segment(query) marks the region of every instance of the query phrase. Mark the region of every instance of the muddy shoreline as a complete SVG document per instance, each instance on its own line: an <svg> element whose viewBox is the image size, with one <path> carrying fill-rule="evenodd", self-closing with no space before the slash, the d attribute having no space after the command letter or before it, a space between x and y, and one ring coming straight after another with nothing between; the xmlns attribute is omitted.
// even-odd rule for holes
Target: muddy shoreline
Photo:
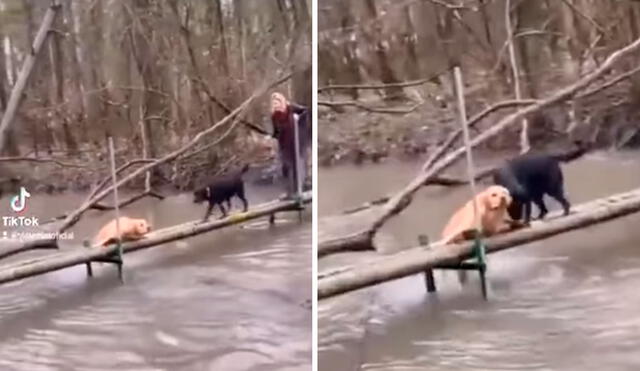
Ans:
<svg viewBox="0 0 640 371"><path fill-rule="evenodd" d="M21 186L26 188L33 194L57 194L65 192L79 193L88 191L110 174L106 168L97 169L90 166L83 168L60 167L52 164L36 164L29 162L1 163L0 170L2 177L0 181L0 198L18 190ZM195 186L206 181L215 175L235 170L238 166L234 164L224 168L214 165L207 168L206 165L194 166L189 175L177 178L171 175L172 164L158 166L156 173L152 177L152 188L166 196L193 190ZM257 185L269 186L280 182L281 178L278 163L274 161L253 163L250 170L245 176L245 181ZM121 187L126 191L139 191L144 189L144 176L140 176ZM128 174L125 172L120 178Z"/></svg>
<svg viewBox="0 0 640 371"><path fill-rule="evenodd" d="M459 128L455 104L452 99L434 98L425 99L417 106L413 101L383 101L377 96L371 95L360 99L363 105L379 111L411 111L406 113L389 113L373 112L358 107L330 106L320 105L318 109L318 152L319 166L330 166L348 163L360 164L381 162L388 158L412 160L422 158L440 145L451 132ZM542 150L562 148L577 139L593 142L597 149L640 149L640 114L639 105L635 103L628 83L620 83L617 87L606 90L604 94L584 98L573 106L566 104L550 107L529 120L529 136L532 148ZM520 125L514 125L477 148L484 151L509 151L518 149ZM499 100L490 100L479 94L471 94L467 99L467 116L471 117ZM472 138L515 110L506 109L491 115L480 122L471 131ZM353 98L345 96L319 96L319 101L330 102L349 101Z"/></svg>

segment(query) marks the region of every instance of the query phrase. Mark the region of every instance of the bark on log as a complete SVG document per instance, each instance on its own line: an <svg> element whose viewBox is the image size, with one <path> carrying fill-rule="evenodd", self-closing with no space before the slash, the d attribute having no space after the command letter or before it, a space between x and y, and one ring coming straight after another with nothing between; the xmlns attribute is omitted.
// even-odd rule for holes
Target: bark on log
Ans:
<svg viewBox="0 0 640 371"><path fill-rule="evenodd" d="M518 122L525 117L552 105L573 97L598 79L627 56L640 49L640 38L627 46L612 53L597 69L570 85L545 98L502 119L490 128L473 139L469 145L474 147L497 135L506 128ZM449 167L465 153L465 147L459 147L433 166L430 170L422 172L412 180L409 184L390 199L384 206L381 214L366 231L372 238L368 243L373 244L373 236L389 219L403 211L407 204L406 199L411 197L425 183ZM336 246L339 241L327 241ZM348 245L344 245L343 249L348 249Z"/></svg>
<svg viewBox="0 0 640 371"><path fill-rule="evenodd" d="M422 272L429 268L436 268L442 265L456 264L471 257L472 242L442 246L434 243L431 248L419 247L410 249L396 254L381 256L364 264L341 268L325 274L319 274L318 281L318 298L322 299L392 280ZM572 213L565 217L559 216L558 212L553 212L548 220L534 223L531 227L521 229L493 237L486 240L487 253L494 252L515 247L523 244L541 240L563 233L577 229L583 228L640 211L640 188L635 190L588 202L574 207Z"/></svg>
<svg viewBox="0 0 640 371"><path fill-rule="evenodd" d="M41 25L32 44L31 52L27 54L17 80L13 88L4 114L0 123L0 153L2 153L6 144L7 137L7 133L10 128L22 98L24 89L25 88L36 61L39 52L43 45L57 13L61 6L54 0L45 14Z"/></svg>
<svg viewBox="0 0 640 371"><path fill-rule="evenodd" d="M131 252L186 238L232 225L241 223L264 216L272 215L277 212L297 210L298 206L297 201L277 201L263 204L245 213L232 214L226 218L208 221L204 223L194 221L158 230L150 233L143 239L122 244L123 253ZM0 267L0 284L21 279L101 259L107 259L113 256L118 250L118 246L113 244L106 247L74 248L29 260L8 264ZM301 201L306 204L310 203L312 196L311 192L305 192Z"/></svg>
<svg viewBox="0 0 640 371"><path fill-rule="evenodd" d="M328 241L319 243L317 253L319 258L328 255L336 253L354 251L369 251L374 250L372 245L368 242L374 237L365 232L360 232L351 235L345 236L339 239L328 240Z"/></svg>
<svg viewBox="0 0 640 371"><path fill-rule="evenodd" d="M58 247L55 239L51 238L52 239L44 239L28 241L24 243L13 242L0 245L0 259L2 259L19 253L37 249L57 249Z"/></svg>

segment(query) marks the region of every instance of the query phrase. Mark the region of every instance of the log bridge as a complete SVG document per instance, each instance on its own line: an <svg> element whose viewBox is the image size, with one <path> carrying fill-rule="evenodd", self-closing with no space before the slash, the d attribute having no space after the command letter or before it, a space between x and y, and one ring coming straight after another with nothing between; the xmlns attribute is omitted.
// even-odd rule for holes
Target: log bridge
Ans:
<svg viewBox="0 0 640 371"><path fill-rule="evenodd" d="M312 192L304 192L299 199L282 201L273 201L259 205L249 211L232 214L223 219L211 220L204 222L197 220L153 231L149 233L139 240L121 243L122 253L128 253L143 249L161 245L229 226L243 223L266 215L273 224L276 212L299 211L312 200ZM104 247L93 246L89 247L78 246L57 251L41 256L11 263L0 266L0 283L5 283L43 274L77 265L86 264L88 276L93 274L91 267L91 262L106 262L116 264L121 273L122 263L118 255L119 246L115 244ZM56 239L42 239L24 242L20 244L13 243L0 249L0 258L35 249L58 249Z"/></svg>
<svg viewBox="0 0 640 371"><path fill-rule="evenodd" d="M435 291L432 269L478 269L477 265L463 262L474 256L474 242L469 241L464 243L444 245L436 243L410 248L399 253L378 256L360 264L346 266L319 273L317 291L318 299L324 299L407 276L421 273L425 274L428 291ZM601 223L635 213L640 212L640 187L631 191L597 199L573 206L570 215L564 216L558 211L552 213L543 221L535 221L528 227L487 238L484 243L487 254L516 247L520 245L549 238L559 234Z"/></svg>

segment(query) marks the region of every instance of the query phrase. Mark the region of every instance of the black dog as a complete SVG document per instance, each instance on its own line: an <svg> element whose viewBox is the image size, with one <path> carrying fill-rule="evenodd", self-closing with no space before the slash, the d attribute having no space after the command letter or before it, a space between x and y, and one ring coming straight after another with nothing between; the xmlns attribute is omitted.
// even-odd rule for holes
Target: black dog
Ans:
<svg viewBox="0 0 640 371"><path fill-rule="evenodd" d="M245 165L240 171L234 174L224 175L216 178L207 186L194 192L194 203L200 203L206 200L209 204L202 222L206 221L212 212L214 205L218 205L222 213L221 219L227 216L227 211L222 203L226 200L228 209L231 209L231 198L235 195L243 201L245 213L248 209L248 203L245 197L244 184L242 177L249 169L249 165Z"/></svg>
<svg viewBox="0 0 640 371"><path fill-rule="evenodd" d="M568 214L571 206L565 195L563 180L563 174L559 164L576 159L588 151L588 146L576 140L576 148L568 153L559 155L545 154L524 154L510 160L501 168L495 171L493 175L494 183L505 187L510 191L513 201L508 210L510 217L515 221L519 221L522 217L522 209L524 205L524 223L529 223L531 216L531 203L535 202L540 212L538 218L542 220L548 211L542 198L546 194L557 200L563 207L564 215Z"/></svg>

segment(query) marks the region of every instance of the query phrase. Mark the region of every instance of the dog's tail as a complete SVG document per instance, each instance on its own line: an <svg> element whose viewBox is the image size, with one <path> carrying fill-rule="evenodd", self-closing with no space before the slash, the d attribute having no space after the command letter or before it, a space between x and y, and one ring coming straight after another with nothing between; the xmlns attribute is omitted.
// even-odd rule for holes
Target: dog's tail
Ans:
<svg viewBox="0 0 640 371"><path fill-rule="evenodd" d="M568 152L562 154L558 154L553 156L557 161L562 162L567 162L572 161L581 157L588 151L590 146L588 144L578 140L574 142L575 148Z"/></svg>
<svg viewBox="0 0 640 371"><path fill-rule="evenodd" d="M241 169L240 173L243 174L244 174L250 169L250 165L247 163L246 165L245 163Z"/></svg>

